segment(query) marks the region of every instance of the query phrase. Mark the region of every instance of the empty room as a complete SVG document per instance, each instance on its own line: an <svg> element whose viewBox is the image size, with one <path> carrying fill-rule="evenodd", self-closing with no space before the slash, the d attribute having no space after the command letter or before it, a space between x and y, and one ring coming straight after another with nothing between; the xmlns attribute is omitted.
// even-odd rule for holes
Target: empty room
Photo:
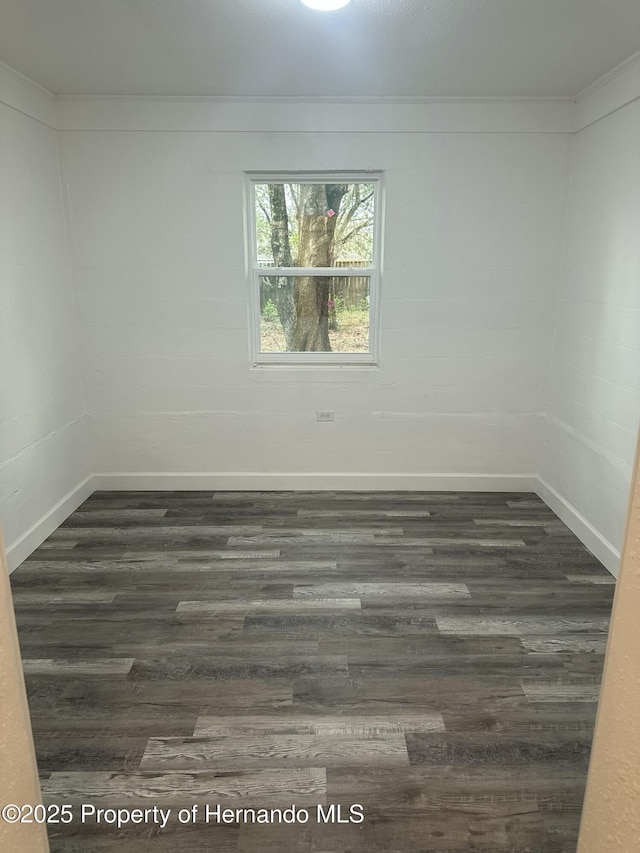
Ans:
<svg viewBox="0 0 640 853"><path fill-rule="evenodd" d="M640 742L635 721L640 695L640 487L635 463L640 413L640 3L630 0L0 0L0 681L1 731L0 847L10 853L638 853Z"/></svg>

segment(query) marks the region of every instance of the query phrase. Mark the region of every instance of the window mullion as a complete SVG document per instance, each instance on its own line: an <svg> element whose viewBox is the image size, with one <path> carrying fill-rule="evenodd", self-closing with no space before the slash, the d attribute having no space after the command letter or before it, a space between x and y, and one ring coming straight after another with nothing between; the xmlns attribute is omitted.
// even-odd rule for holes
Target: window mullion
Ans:
<svg viewBox="0 0 640 853"><path fill-rule="evenodd" d="M309 267L305 268L295 267L275 267L255 266L253 269L254 274L261 276L294 277L356 277L371 276L375 275L377 271L375 267L367 267L359 268L351 267L347 268L337 267Z"/></svg>

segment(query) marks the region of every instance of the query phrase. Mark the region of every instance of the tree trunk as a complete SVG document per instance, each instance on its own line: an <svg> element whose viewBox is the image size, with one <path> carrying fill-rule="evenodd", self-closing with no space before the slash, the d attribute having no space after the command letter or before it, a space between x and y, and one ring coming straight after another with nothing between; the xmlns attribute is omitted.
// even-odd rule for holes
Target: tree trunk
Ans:
<svg viewBox="0 0 640 853"><path fill-rule="evenodd" d="M341 201L348 189L347 185L308 184L301 186L299 229L299 254L296 265L303 267L332 267L335 261L335 227ZM294 289L295 322L294 337L294 350L299 351L331 351L329 336L329 297L331 281L329 277L300 277L296 282Z"/></svg>
<svg viewBox="0 0 640 853"><path fill-rule="evenodd" d="M292 261L289 238L289 227L284 184L268 184L268 190L271 208L271 245L274 262L277 267L292 267ZM274 301L285 336L285 342L287 351L295 350L295 311L293 294L288 278L280 276L269 277Z"/></svg>

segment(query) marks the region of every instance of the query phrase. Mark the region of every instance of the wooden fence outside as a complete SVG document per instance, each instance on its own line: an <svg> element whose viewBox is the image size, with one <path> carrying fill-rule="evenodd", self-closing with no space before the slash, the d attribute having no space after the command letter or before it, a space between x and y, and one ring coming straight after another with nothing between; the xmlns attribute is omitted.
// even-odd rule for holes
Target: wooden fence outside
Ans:
<svg viewBox="0 0 640 853"><path fill-rule="evenodd" d="M370 280L368 276L337 276L332 278L331 289L331 298L346 308L361 307L368 301ZM335 267L354 268L364 268L368 266L367 262L357 259L342 258L335 261ZM266 270L273 266L273 261L261 259L260 266ZM269 298L268 291L264 291L262 301L266 302ZM265 307L263 303L261 309Z"/></svg>

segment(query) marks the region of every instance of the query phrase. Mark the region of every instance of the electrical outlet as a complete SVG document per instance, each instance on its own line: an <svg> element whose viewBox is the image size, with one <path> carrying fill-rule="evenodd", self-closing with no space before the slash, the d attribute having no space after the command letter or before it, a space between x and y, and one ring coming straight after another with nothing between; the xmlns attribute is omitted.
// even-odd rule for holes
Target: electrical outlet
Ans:
<svg viewBox="0 0 640 853"><path fill-rule="evenodd" d="M334 422L334 414L333 410L316 410L317 422Z"/></svg>

